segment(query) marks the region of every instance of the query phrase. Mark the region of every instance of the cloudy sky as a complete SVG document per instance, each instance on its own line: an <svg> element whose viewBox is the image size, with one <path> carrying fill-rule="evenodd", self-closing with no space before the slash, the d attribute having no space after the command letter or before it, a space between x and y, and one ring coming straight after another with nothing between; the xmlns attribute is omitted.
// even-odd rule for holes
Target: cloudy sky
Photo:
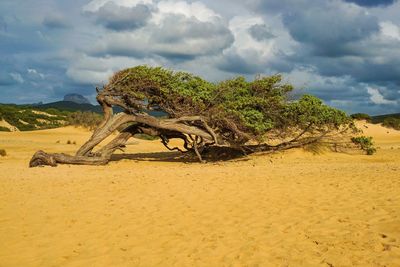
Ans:
<svg viewBox="0 0 400 267"><path fill-rule="evenodd" d="M218 81L240 74L252 80L256 74L271 74L282 73L287 81L295 85L299 93L311 93L321 98L328 104L343 109L349 113L362 112L373 114L400 112L400 15L400 2L393 0L224 0L77 0L73 1L57 0L0 0L0 102L17 103L49 102L61 99L67 93L79 93L93 99L95 95L94 87L105 83L110 75L117 70L141 64L165 67L192 72L212 81Z"/></svg>

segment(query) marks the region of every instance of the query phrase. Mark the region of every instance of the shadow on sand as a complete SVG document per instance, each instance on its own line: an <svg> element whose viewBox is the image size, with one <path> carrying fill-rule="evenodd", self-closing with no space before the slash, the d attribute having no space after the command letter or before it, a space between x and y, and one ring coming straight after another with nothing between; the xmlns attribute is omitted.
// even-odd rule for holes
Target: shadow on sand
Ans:
<svg viewBox="0 0 400 267"><path fill-rule="evenodd" d="M186 163L199 162L195 154L190 152L183 154L179 152L171 151L164 152L152 152L146 153L124 154L115 154L111 156L111 161L118 161L127 159L130 160L140 161L161 162L179 162ZM208 162L213 162L233 160L238 160L245 161L249 160L243 153L236 150L224 148L214 148L203 152L202 155L203 159Z"/></svg>

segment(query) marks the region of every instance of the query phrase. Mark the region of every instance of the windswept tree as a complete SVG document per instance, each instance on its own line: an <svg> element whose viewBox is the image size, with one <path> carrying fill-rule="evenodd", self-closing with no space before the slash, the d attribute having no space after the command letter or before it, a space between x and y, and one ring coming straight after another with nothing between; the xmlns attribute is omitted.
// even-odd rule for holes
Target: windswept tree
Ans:
<svg viewBox="0 0 400 267"><path fill-rule="evenodd" d="M30 166L48 165L55 166L59 163L100 165L108 163L114 151L124 146L128 139L139 133L159 137L163 145L170 150L177 150L183 153L190 152L201 160L212 149L235 151L245 155L255 152L280 150L302 146L323 140L328 143L352 129L352 120L343 112L326 105L319 99L310 95L305 95L294 101L287 99L293 88L290 84L283 83L280 75L259 78L250 82L241 76L218 83L212 83L186 72L176 72L159 67L138 66L119 71L111 77L108 84L98 91L97 99L104 112L104 118L91 137L77 152L74 156L63 154L48 154L39 150L30 161ZM118 136L108 144L96 150L96 146L115 131L119 131ZM176 138L183 140L183 148L170 147L170 140ZM162 111L167 115L162 118L151 116L149 111ZM118 107L124 111L113 115L113 107Z"/></svg>

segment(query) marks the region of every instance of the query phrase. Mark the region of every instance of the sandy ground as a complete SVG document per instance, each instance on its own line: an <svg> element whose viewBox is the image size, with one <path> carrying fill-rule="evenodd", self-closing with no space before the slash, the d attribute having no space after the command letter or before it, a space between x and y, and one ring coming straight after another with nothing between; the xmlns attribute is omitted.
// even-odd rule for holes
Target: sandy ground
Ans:
<svg viewBox="0 0 400 267"><path fill-rule="evenodd" d="M208 164L186 163L175 159L156 141L133 140L127 153L143 153L138 155L119 156L107 166L67 166L36 168L27 168L29 159L36 150L73 153L89 137L89 132L80 129L68 128L29 132L0 133L0 147L7 150L8 156L0 159L0 266L220 266L400 266L400 133L374 125L361 125L367 134L375 137L379 150L374 156L327 153L316 155L299 149L271 155L255 155L245 159ZM76 141L77 145L66 145L67 140Z"/></svg>

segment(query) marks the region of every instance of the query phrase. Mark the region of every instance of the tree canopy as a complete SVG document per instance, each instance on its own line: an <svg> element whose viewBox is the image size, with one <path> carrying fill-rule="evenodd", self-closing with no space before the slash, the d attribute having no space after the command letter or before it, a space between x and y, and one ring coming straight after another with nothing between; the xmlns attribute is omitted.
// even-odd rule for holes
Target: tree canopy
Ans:
<svg viewBox="0 0 400 267"><path fill-rule="evenodd" d="M296 101L289 101L288 96L294 86L282 82L282 75L277 75L262 77L252 81L248 81L243 77L238 77L217 83L212 83L192 74L184 72L176 72L159 67L138 66L120 71L115 74L104 88L103 94L118 98L118 101L133 112L138 112L148 110L161 110L167 113L171 119L186 116L202 116L208 124L220 134L223 139L229 142L245 143L251 139L262 140L264 135L273 130L302 130L306 129L313 130L323 130L327 128L337 128L351 121L344 112L325 105L320 99L310 95L305 95Z"/></svg>

